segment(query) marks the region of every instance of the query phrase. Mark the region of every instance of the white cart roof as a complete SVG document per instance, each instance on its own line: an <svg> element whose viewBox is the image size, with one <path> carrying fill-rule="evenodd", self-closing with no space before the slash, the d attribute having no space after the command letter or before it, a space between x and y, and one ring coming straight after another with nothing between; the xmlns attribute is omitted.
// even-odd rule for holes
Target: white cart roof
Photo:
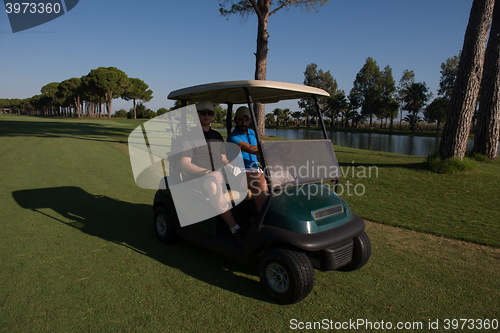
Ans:
<svg viewBox="0 0 500 333"><path fill-rule="evenodd" d="M214 103L219 103L246 104L247 102L245 93L243 88L247 88L252 98L253 102L270 103L276 103L283 100L307 98L313 95L330 97L329 93L322 89L308 86L290 83L262 80L243 80L239 81L229 81L212 83L199 85L172 91L167 98L174 100L187 100L191 102L195 102L203 100L209 100Z"/></svg>

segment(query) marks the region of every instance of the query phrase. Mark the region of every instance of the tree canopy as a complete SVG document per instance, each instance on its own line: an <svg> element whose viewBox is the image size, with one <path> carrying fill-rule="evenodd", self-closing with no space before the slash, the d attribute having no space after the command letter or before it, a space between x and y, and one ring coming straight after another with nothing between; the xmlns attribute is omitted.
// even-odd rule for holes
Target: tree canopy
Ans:
<svg viewBox="0 0 500 333"><path fill-rule="evenodd" d="M336 94L338 88L338 84L331 74L329 70L325 72L321 69L318 69L317 64L311 63L306 66L306 70L304 72L304 85L320 88L328 92L332 96ZM310 126L309 120L311 116L314 117L316 116L316 111L313 99L307 98L309 99L302 99L298 101L299 108L303 109L308 119L307 126ZM328 107L327 100L324 98L322 98L317 101L324 107Z"/></svg>
<svg viewBox="0 0 500 333"><path fill-rule="evenodd" d="M355 80L353 83L353 87L350 93L352 100L356 102L355 106L361 108L361 115L370 117L370 129L372 126L372 116L377 114L379 109L381 96L383 91L382 82L382 74L376 62L373 58L369 57L357 75Z"/></svg>
<svg viewBox="0 0 500 333"><path fill-rule="evenodd" d="M440 125L445 122L446 118L447 111L449 104L449 100L444 97L438 97L431 102L426 108L424 112L425 120L430 123L437 122L437 134L439 134L440 129Z"/></svg>
<svg viewBox="0 0 500 333"><path fill-rule="evenodd" d="M100 67L90 71L87 76L89 77L92 85L100 95L104 95L108 117L111 118L112 100L121 96L130 86L130 81L125 73L115 67Z"/></svg>
<svg viewBox="0 0 500 333"><path fill-rule="evenodd" d="M123 92L122 91L121 97L126 100L133 100L134 115L133 119L137 119L136 104L136 100L141 100L139 101L147 102L151 100L153 94L152 90L148 89L149 87L145 82L140 79L136 78L129 78L129 84Z"/></svg>
<svg viewBox="0 0 500 333"><path fill-rule="evenodd" d="M460 59L460 55L456 55L448 59L441 64L441 76L439 85L440 87L438 91L438 95L446 98L449 100L451 97L456 78L458 71L458 67Z"/></svg>

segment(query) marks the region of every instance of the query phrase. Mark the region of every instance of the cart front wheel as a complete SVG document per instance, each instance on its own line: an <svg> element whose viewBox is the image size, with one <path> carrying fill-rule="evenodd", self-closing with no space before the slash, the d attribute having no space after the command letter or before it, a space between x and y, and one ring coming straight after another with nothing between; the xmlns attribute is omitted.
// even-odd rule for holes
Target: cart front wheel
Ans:
<svg viewBox="0 0 500 333"><path fill-rule="evenodd" d="M280 303L289 304L296 303L307 297L312 290L314 285L314 270L311 261L305 253L298 250L277 248L268 250L261 258L259 272L261 283L268 294Z"/></svg>

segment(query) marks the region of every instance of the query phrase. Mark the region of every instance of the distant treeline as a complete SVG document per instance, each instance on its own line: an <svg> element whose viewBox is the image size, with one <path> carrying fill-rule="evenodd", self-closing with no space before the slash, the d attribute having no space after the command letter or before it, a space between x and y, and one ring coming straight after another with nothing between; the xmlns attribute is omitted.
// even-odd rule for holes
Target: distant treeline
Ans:
<svg viewBox="0 0 500 333"><path fill-rule="evenodd" d="M136 101L147 102L153 98L153 92L145 82L137 78L129 78L126 73L114 67L101 67L91 70L87 75L78 78L74 77L60 82L53 82L41 87L41 94L23 99L0 99L0 111L4 113L24 114L48 116L94 117L99 118L106 114L109 119L111 116L112 104L113 99L120 98L133 101L132 118L137 119L137 108ZM147 117L150 113L141 110L141 115ZM105 111L103 105L107 106Z"/></svg>

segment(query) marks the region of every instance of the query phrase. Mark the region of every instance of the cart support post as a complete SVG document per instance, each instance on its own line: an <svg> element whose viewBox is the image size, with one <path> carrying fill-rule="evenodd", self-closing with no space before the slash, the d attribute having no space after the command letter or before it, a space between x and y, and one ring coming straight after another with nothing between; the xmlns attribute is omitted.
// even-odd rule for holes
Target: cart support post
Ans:
<svg viewBox="0 0 500 333"><path fill-rule="evenodd" d="M260 160L264 170L264 174L266 177L267 182L268 180L268 187L270 191L271 189L270 184L269 179L270 181L270 176L268 175L267 164L263 151L259 131L257 127L256 117L254 111L252 98L250 95L248 88L243 88L243 89L245 93L252 120L256 128L255 134L256 136L259 153Z"/></svg>
<svg viewBox="0 0 500 333"><path fill-rule="evenodd" d="M232 114L233 108L233 103L228 103L227 106L228 106L227 110L226 123L227 135L229 135L231 133L233 116Z"/></svg>
<svg viewBox="0 0 500 333"><path fill-rule="evenodd" d="M315 103L316 110L317 110L320 121L320 122L324 136L325 139L329 139L328 138L325 125L324 124L323 118L319 105L317 96L313 95L312 96L312 97Z"/></svg>
<svg viewBox="0 0 500 333"><path fill-rule="evenodd" d="M243 88L245 93L247 102L252 120L255 125L255 133L257 141L258 151L259 149L259 155L263 169L265 178L267 183L268 191L268 196L261 209L258 216L258 223L257 228L255 232L258 233L262 227L264 219L267 213L268 209L270 205L272 193L271 178L269 172L267 168L267 161L266 161L261 142L261 140L257 126L256 117L254 111L252 98L247 87Z"/></svg>

